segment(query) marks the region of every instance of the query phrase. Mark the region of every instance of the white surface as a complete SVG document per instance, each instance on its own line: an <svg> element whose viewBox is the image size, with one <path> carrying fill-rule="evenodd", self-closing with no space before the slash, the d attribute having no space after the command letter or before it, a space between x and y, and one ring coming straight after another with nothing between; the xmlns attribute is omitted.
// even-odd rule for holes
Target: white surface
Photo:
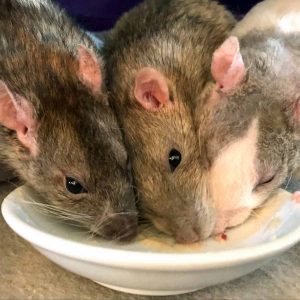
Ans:
<svg viewBox="0 0 300 300"><path fill-rule="evenodd" d="M161 238L144 233L137 241L128 245L118 245L113 243L88 238L85 233L63 223L52 217L47 216L31 204L36 195L27 187L21 187L10 194L4 201L2 205L3 216L10 227L51 260L63 267L71 271L112 288L127 292L151 295L163 295L183 293L234 279L254 270L274 256L289 248L300 240L300 207L290 200L290 194L282 191L275 197L269 200L266 206L255 214L255 216L243 225L227 232L227 241L208 240L198 245L182 246L175 246L171 239L166 239L164 243Z"/></svg>

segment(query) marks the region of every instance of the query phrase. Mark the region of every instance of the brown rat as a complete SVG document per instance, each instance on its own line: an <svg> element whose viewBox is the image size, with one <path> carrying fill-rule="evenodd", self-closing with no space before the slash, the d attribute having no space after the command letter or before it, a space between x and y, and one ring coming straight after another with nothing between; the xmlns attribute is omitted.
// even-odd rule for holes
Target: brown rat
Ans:
<svg viewBox="0 0 300 300"><path fill-rule="evenodd" d="M207 177L209 196L215 207L215 224L214 233L223 232L225 228L240 224L251 214L253 209L262 205L267 198L291 175L300 162L300 111L299 107L300 57L300 35L299 30L300 2L292 0L285 1L275 0L269 0L259 4L237 25L232 34L214 53L211 66L212 75L216 83L207 85L206 95L212 93L205 108L199 100L200 106L197 110L199 141L200 145L209 165Z"/></svg>
<svg viewBox="0 0 300 300"><path fill-rule="evenodd" d="M109 239L128 240L135 236L137 231L137 216L130 175L127 164L127 153L123 143L123 139L114 114L108 104L106 91L103 82L102 61L94 44L84 32L71 22L64 12L48 1L0 0L0 156L30 185L42 195L48 203L47 208L65 219L76 221L91 232Z"/></svg>
<svg viewBox="0 0 300 300"><path fill-rule="evenodd" d="M193 117L194 109L204 86L209 79L210 62L212 53L223 41L236 22L231 14L215 1L201 0L147 0L123 16L115 26L104 47L104 51L108 75L107 79L111 104L115 108L121 125L124 131L125 139L129 150L135 182L137 186L141 211L159 229L174 236L178 242L193 242L208 236L213 225L211 221L210 203L201 200L201 196L206 190L201 184L201 163Z"/></svg>

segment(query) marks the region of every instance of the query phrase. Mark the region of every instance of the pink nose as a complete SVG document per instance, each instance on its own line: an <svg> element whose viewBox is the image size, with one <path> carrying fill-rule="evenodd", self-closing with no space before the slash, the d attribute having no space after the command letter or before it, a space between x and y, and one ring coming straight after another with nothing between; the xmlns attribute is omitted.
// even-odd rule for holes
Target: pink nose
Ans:
<svg viewBox="0 0 300 300"><path fill-rule="evenodd" d="M227 227L225 222L222 222L218 221L215 226L213 231L212 235L217 235L223 233Z"/></svg>
<svg viewBox="0 0 300 300"><path fill-rule="evenodd" d="M195 232L192 228L187 228L179 232L178 233L175 237L177 243L186 244L190 243L194 243L198 242L201 238L201 236Z"/></svg>

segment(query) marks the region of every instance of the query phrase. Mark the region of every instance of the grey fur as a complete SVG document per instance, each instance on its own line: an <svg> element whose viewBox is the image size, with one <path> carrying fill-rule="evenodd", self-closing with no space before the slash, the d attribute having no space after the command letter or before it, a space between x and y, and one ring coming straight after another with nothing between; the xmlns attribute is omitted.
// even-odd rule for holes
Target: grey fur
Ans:
<svg viewBox="0 0 300 300"><path fill-rule="evenodd" d="M81 225L96 233L114 239L119 232L123 232L119 239L133 238L137 230L137 221L134 196L130 176L127 167L127 155L122 136L114 114L108 105L106 92L104 86L99 93L94 93L80 81L76 73L79 67L77 56L78 45L85 45L97 55L101 68L102 61L97 50L89 36L71 22L64 12L50 2L42 0L37 6L15 0L0 0L0 80L4 81L11 91L28 99L34 109L34 117L38 125L37 137L38 155L34 158L17 138L15 132L0 125L0 156L29 184L42 194L48 203L57 208L57 211L65 212L75 220L79 213L87 218ZM75 195L68 192L65 186L65 176L73 177L84 185L88 193ZM127 213L128 217L118 217L122 213Z"/></svg>

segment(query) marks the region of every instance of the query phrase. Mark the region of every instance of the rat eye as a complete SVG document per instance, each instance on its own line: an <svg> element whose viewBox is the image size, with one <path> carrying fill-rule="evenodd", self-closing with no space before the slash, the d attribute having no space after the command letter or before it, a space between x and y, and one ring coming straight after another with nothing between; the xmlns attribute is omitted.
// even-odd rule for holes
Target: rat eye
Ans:
<svg viewBox="0 0 300 300"><path fill-rule="evenodd" d="M171 171L173 172L177 167L180 164L181 160L181 154L178 150L174 149L172 149L169 154L169 163Z"/></svg>
<svg viewBox="0 0 300 300"><path fill-rule="evenodd" d="M87 193L87 191L79 182L74 179L70 177L66 177L66 187L69 192L73 194L76 194Z"/></svg>
<svg viewBox="0 0 300 300"><path fill-rule="evenodd" d="M275 176L275 173L274 175L264 178L263 177L257 185L256 185L255 189L259 187L267 184L272 182L274 180Z"/></svg>

